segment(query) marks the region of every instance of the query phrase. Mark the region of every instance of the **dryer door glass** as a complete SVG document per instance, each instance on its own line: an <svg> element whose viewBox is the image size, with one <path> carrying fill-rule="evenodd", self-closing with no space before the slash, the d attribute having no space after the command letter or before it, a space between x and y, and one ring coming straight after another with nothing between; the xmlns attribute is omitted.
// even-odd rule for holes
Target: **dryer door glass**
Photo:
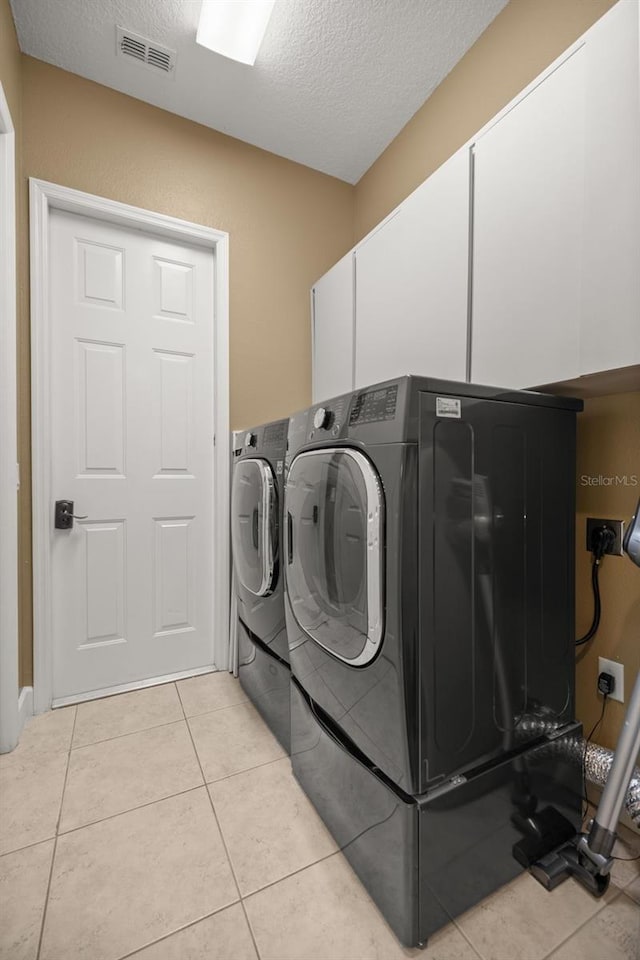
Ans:
<svg viewBox="0 0 640 960"><path fill-rule="evenodd" d="M277 493L275 477L268 461L256 458L247 458L236 463L233 474L231 516L233 558L237 576L241 584L256 596L266 596L273 591L276 569L277 543Z"/></svg>
<svg viewBox="0 0 640 960"><path fill-rule="evenodd" d="M345 448L330 448L301 453L292 461L286 486L287 589L294 614L300 626L317 643L338 658L355 666L361 666L371 661L382 643L383 615L383 580L382 557L383 494L378 475L369 460L358 451Z"/></svg>

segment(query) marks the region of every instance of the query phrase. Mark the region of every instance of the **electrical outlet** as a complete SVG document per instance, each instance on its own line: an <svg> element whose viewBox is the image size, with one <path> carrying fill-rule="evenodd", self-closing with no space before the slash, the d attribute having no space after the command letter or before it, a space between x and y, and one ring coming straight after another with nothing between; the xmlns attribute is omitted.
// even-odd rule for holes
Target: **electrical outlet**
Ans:
<svg viewBox="0 0 640 960"><path fill-rule="evenodd" d="M613 675L615 680L615 684L613 693L609 695L609 699L618 701L624 703L624 664L601 657L598 657L598 675L603 672Z"/></svg>
<svg viewBox="0 0 640 960"><path fill-rule="evenodd" d="M595 529L605 526L614 531L615 539L609 548L605 551L605 555L610 555L623 556L623 550L624 522L620 520L593 518L587 518L586 527L586 549L591 552L592 546L592 534Z"/></svg>

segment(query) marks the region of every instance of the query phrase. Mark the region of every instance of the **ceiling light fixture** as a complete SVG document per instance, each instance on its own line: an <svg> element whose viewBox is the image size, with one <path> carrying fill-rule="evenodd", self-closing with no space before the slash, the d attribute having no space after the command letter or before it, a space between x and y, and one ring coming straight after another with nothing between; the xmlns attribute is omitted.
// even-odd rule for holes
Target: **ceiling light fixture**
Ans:
<svg viewBox="0 0 640 960"><path fill-rule="evenodd" d="M276 0L203 0L196 40L200 44L224 56L246 64L253 65L263 38Z"/></svg>

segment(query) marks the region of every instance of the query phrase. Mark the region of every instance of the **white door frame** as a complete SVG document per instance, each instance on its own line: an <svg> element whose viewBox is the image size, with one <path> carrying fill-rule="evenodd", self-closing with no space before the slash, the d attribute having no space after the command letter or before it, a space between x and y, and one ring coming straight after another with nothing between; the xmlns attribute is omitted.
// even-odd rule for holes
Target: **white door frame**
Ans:
<svg viewBox="0 0 640 960"><path fill-rule="evenodd" d="M3 87L0 83L0 532L0 753L7 752L15 747L20 732L18 703L19 691L17 591L18 554L17 545L17 489L18 481L17 458L16 335L16 228L15 205L15 131Z"/></svg>
<svg viewBox="0 0 640 960"><path fill-rule="evenodd" d="M53 664L51 581L51 535L53 527L53 504L51 500L51 339L48 288L49 260L49 220L52 210L61 210L152 233L170 240L203 246L214 251L214 389L215 417L213 538L214 658L215 669L227 669L229 640L229 464L228 277L229 235L224 232L43 181L30 178L32 414L34 637L34 713L44 712L52 706ZM126 684L119 691L147 684Z"/></svg>

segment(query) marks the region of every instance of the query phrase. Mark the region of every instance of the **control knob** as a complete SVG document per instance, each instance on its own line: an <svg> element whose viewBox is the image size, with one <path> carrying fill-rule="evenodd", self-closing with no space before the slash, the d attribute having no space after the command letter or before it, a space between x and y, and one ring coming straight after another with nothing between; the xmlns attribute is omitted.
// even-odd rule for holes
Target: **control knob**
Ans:
<svg viewBox="0 0 640 960"><path fill-rule="evenodd" d="M244 441L245 447L251 447L256 445L256 436L252 432L248 432L245 436L245 440Z"/></svg>
<svg viewBox="0 0 640 960"><path fill-rule="evenodd" d="M331 412L323 407L319 407L315 412L313 422L315 429L322 429L328 427L331 419Z"/></svg>

